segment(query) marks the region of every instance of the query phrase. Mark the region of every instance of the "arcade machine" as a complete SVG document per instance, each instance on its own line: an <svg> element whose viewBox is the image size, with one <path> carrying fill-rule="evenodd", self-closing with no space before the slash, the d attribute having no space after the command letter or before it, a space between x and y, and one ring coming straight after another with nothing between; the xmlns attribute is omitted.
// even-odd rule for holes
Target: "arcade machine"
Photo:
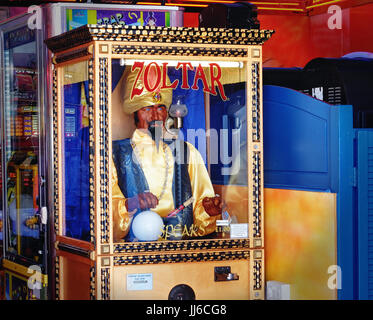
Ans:
<svg viewBox="0 0 373 320"><path fill-rule="evenodd" d="M48 47L53 53L53 133L54 207L56 299L265 299L265 261L263 189L262 60L262 44L271 37L273 31L225 28L175 28L86 25L47 40ZM77 115L73 133L72 115Z"/></svg>
<svg viewBox="0 0 373 320"><path fill-rule="evenodd" d="M50 229L53 225L53 165L53 161L52 126L50 122L52 111L51 107L52 75L49 53L43 40L87 23L129 25L181 26L183 22L182 9L175 7L162 7L60 3L31 6L27 13L11 18L0 24L1 67L3 71L1 79L1 100L2 138L1 145L2 155L1 162L3 182L1 208L3 215L0 219L0 234L4 243L2 264L6 299L51 299L49 292L54 292L54 282L48 280L50 274L54 274L52 259L54 239ZM75 104L65 110L66 118L66 137L72 141L81 125L78 112Z"/></svg>
<svg viewBox="0 0 373 320"><path fill-rule="evenodd" d="M41 298L45 297L46 273L46 252L45 248L46 234L42 208L45 204L45 198L40 193L41 182L45 177L44 171L39 166L43 143L40 138L40 118L41 112L40 105L43 94L40 75L41 69L40 43L42 39L40 30L34 30L20 26L26 21L21 19L16 22L2 25L2 63L4 70L2 82L2 117L3 121L2 160L3 192L2 191L3 209L4 251L3 264L5 275L5 295L7 299L24 299ZM30 279L28 287L28 280L32 274L35 277ZM34 285L38 293L33 293Z"/></svg>

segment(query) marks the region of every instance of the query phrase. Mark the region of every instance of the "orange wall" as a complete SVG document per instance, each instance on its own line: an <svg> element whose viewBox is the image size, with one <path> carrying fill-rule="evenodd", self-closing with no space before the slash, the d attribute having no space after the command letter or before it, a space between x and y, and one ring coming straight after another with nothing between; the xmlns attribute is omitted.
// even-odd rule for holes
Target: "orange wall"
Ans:
<svg viewBox="0 0 373 320"><path fill-rule="evenodd" d="M184 12L184 27L198 27L199 25L199 13L195 12Z"/></svg>
<svg viewBox="0 0 373 320"><path fill-rule="evenodd" d="M373 29L370 24L373 19L373 3L350 8L342 10L342 29L329 29L328 24L331 14L325 13L312 16L282 15L259 15L259 20L261 24L261 29L275 29L276 32L271 39L264 44L263 49L264 67L303 67L310 60L317 57L340 57L350 52L363 51L373 52Z"/></svg>
<svg viewBox="0 0 373 320"><path fill-rule="evenodd" d="M329 284L336 285L329 272L329 267L337 265L336 194L330 193L290 190L273 189L265 188L264 190L266 263L265 268L267 281L274 280L290 284L290 300L333 300L337 299L336 289Z"/></svg>
<svg viewBox="0 0 373 320"><path fill-rule="evenodd" d="M350 9L350 33L352 36L350 39L349 44L350 46L349 51L366 51L373 52L373 30L372 26L373 16L373 3L362 6L356 7Z"/></svg>
<svg viewBox="0 0 373 320"><path fill-rule="evenodd" d="M275 33L270 40L266 41L263 46L263 65L266 67L287 67L302 66L311 59L310 48L310 32L309 17L305 16L279 15L259 15L260 27L262 29L274 29Z"/></svg>

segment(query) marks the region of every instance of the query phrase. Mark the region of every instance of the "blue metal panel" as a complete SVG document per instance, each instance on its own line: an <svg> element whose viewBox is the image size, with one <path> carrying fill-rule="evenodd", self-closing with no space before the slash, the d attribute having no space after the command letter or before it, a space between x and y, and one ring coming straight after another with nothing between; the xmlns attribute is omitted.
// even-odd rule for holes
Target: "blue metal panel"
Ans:
<svg viewBox="0 0 373 320"><path fill-rule="evenodd" d="M338 299L353 299L357 297L355 233L356 224L354 218L354 201L353 197L354 187L353 139L354 139L352 106L333 106L291 89L273 86L264 86L264 172L265 188L293 189L330 192L337 193L337 262L342 271L342 288L338 292Z"/></svg>
<svg viewBox="0 0 373 320"><path fill-rule="evenodd" d="M355 183L354 174L354 147L353 110L352 106L330 106L333 109L331 127L331 135L337 138L331 139L338 142L331 146L331 153L332 165L339 169L332 176L332 183L335 183L337 192L337 260L342 272L341 277L342 281L341 286L341 290L338 290L338 299L347 300L357 299L356 278L356 264L355 260L356 252L355 229L356 229L354 205L354 187Z"/></svg>
<svg viewBox="0 0 373 320"><path fill-rule="evenodd" d="M264 168L265 172L264 179L265 187L276 188L304 189L330 191L334 191L331 185L332 168L329 156L329 150L331 142L330 131L330 116L331 110L330 105L294 90L275 86L264 86L263 122L264 128Z"/></svg>
<svg viewBox="0 0 373 320"><path fill-rule="evenodd" d="M358 186L357 191L358 213L358 239L359 277L359 299L373 299L373 130L367 130L361 129L357 131L357 148L358 172L357 176Z"/></svg>

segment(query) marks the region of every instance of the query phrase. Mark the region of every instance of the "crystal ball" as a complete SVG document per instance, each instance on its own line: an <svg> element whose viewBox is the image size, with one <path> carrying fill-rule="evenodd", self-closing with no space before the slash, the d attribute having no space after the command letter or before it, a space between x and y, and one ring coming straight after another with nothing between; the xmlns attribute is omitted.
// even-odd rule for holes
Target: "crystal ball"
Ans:
<svg viewBox="0 0 373 320"><path fill-rule="evenodd" d="M140 241L155 241L160 237L163 232L164 224L162 219L155 211L147 210L149 211L144 211L136 215L132 223L132 230L135 237Z"/></svg>

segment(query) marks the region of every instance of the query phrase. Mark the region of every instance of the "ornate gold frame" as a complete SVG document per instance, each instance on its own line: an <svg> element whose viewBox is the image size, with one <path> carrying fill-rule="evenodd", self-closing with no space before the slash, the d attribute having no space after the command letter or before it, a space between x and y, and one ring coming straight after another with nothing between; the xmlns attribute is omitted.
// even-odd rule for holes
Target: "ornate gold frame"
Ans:
<svg viewBox="0 0 373 320"><path fill-rule="evenodd" d="M262 62L261 45L272 36L274 30L250 30L240 29L164 27L122 27L87 25L46 41L49 48L54 54L53 93L54 187L55 193L54 202L55 231L59 242L55 245L58 251L63 250L64 239L60 229L62 206L61 192L62 180L62 164L61 147L62 143L61 106L61 66L82 61L88 61L89 90L90 158L90 196L91 250L85 249L90 260L90 299L111 299L110 281L113 268L122 265L152 264L185 262L245 260L249 260L250 286L250 299L264 299L264 257L263 172L262 73ZM111 228L112 223L111 208L111 187L109 181L111 169L109 158L111 151L111 109L107 107L111 104L111 60L123 58L132 59L161 59L170 58L178 60L196 59L210 61L235 61L247 63L247 105L252 107L247 109L248 195L248 207L249 239L188 240L132 243L113 243ZM61 286L61 274L57 272L56 279L57 297ZM60 259L57 254L55 270L60 271Z"/></svg>

